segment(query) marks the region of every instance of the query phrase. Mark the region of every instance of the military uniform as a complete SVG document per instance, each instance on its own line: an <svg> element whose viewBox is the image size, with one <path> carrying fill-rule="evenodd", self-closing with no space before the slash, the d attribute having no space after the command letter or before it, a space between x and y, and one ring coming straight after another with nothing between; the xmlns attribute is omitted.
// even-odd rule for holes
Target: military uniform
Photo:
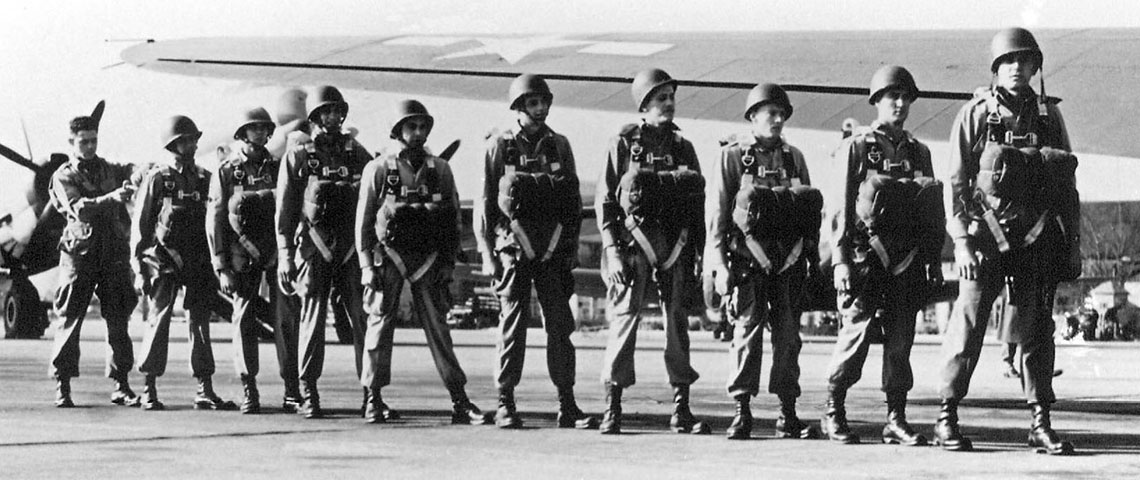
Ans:
<svg viewBox="0 0 1140 480"><path fill-rule="evenodd" d="M734 325L730 350L735 365L726 385L730 398L742 395L756 396L759 392L764 324L768 324L772 331L773 365L771 369L768 390L780 397L795 399L800 395L798 358L802 343L799 332L800 301L807 260L818 250L818 232L814 241L769 246L770 251L761 255L767 267L745 245L744 235L733 222L733 209L746 207L736 203L737 193L745 183L767 188L810 186L810 176L801 151L781 140L768 148L761 147L756 138L750 135L724 147L721 152L718 175L714 177L709 191L707 211L708 244L705 258L706 272L721 266L730 267L732 277L738 280L728 296L727 312ZM793 210L778 213L788 219L797 216Z"/></svg>
<svg viewBox="0 0 1140 480"><path fill-rule="evenodd" d="M567 138L544 127L533 136L509 131L492 139L486 153L484 188L477 228L480 248L497 255L503 267L502 277L496 279L496 289L501 304L499 350L497 381L499 388L514 388L520 381L524 361L532 282L539 296L548 337L547 362L552 382L560 389L572 388L575 381L575 349L569 338L575 327L569 300L574 291L574 280L571 271L576 258L581 206L574 158ZM500 181L506 173L540 174L564 183L563 189L574 193L553 198L530 213L552 219L554 224L539 222L528 232L523 219L512 222L498 205L499 197L518 193L500 191ZM539 203L538 198L517 200Z"/></svg>
<svg viewBox="0 0 1140 480"><path fill-rule="evenodd" d="M310 142L299 143L287 151L281 162L277 183L276 231L279 254L295 258L299 268L295 288L301 299L301 308L298 326L299 376L305 396L316 392L316 383L323 371L327 306L331 300L333 307L346 310L354 328L357 372L361 371L363 331L360 277L352 232L352 215L362 171L371 158L367 151L347 134L317 131Z"/></svg>
<svg viewBox="0 0 1140 480"><path fill-rule="evenodd" d="M286 386L286 398L297 399L297 380L296 325L295 310L288 307L293 303L278 287L276 272L277 248L273 217L275 206L273 191L280 164L264 147L257 147L248 155L243 149L234 149L218 170L211 183L207 216L207 231L214 272L231 271L236 279L231 320L236 327L234 338L236 371L245 383L251 384L259 372L257 319L252 305L259 300L263 277L269 288L270 310L276 310L274 329L280 372Z"/></svg>
<svg viewBox="0 0 1140 480"><path fill-rule="evenodd" d="M59 246L61 251L59 288L54 306L63 320L54 337L50 374L57 379L65 380L79 375L80 333L92 294L98 295L107 330L106 376L124 385L134 361L132 345L128 332L128 321L138 301L132 286L129 254L130 216L123 202L101 201L100 197L119 189L131 176L132 166L112 163L99 156L86 160L73 157L51 176L50 198L67 220Z"/></svg>
<svg viewBox="0 0 1140 480"><path fill-rule="evenodd" d="M135 219L132 231L132 252L137 270L151 283L146 292L153 306L142 346L142 359L138 370L149 378L164 375L167 366L169 330L175 299L180 288L185 287L183 306L189 313L190 364L193 376L201 380L211 377L216 369L209 331L210 307L217 290L217 280L212 271L205 233L206 200L211 173L194 164L172 163L158 164L147 173L136 196Z"/></svg>

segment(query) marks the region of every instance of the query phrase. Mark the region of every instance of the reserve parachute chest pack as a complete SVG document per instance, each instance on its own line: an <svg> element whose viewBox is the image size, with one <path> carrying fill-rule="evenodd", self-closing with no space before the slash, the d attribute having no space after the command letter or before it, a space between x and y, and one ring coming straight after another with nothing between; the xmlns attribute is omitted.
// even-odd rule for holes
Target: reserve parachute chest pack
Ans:
<svg viewBox="0 0 1140 480"><path fill-rule="evenodd" d="M155 239L170 255L178 266L182 266L186 258L208 258L208 248L204 236L206 205L208 182L205 171L196 167L184 167L197 169L195 176L196 182L195 189L179 181L169 167L164 167L158 174L158 196L162 202L155 228Z"/></svg>
<svg viewBox="0 0 1140 480"><path fill-rule="evenodd" d="M276 172L276 162L267 161L260 170L267 172L261 175L248 174L243 168L241 164L233 163L223 166L219 174L232 178L232 191L228 206L228 221L236 236L238 243L252 264L266 265L274 262L276 257L276 246L274 222L275 206L274 190L275 180L272 172Z"/></svg>
<svg viewBox="0 0 1140 480"><path fill-rule="evenodd" d="M122 240L129 240L129 218L115 218L126 213L120 206L112 210L100 211L92 218L82 218L72 210L71 205L63 204L56 207L68 218L62 231L58 246L61 251L73 255L85 255L89 253L94 238L98 237L96 230L105 228L108 233L113 229L119 229L117 233ZM112 191L119 187L106 169L99 177L93 178L69 162L62 165L60 175L68 175L78 180L75 184L83 198L91 199ZM52 159L52 161L66 162L68 158ZM66 202L65 197L60 193L60 200ZM105 164L105 160L99 159ZM54 156L62 154L51 154Z"/></svg>
<svg viewBox="0 0 1140 480"><path fill-rule="evenodd" d="M306 157L303 166L303 175L307 178L302 213L309 226L308 231L313 244L327 262L347 261L354 252L352 230L357 197L357 185L360 179L362 166L349 167L347 160L354 151L354 141L348 135L322 135L305 144Z"/></svg>
<svg viewBox="0 0 1140 480"><path fill-rule="evenodd" d="M378 242L376 259L387 258L394 262L401 274L410 281L414 282L420 279L442 254L448 254L457 248L458 240L456 233L456 213L450 199L445 197L437 164L441 160L428 156L424 160L419 181L406 181L396 156L385 158L386 170L383 189L385 201L378 211L375 226ZM415 270L410 269L412 259L422 259Z"/></svg>
<svg viewBox="0 0 1140 480"><path fill-rule="evenodd" d="M560 154L551 134L538 139L532 155L525 154L518 144L518 140L510 130L500 137L505 149L504 162L504 175L500 178L497 205L506 218L510 230L526 259L543 261L575 255L577 247L575 240L571 235L580 220L580 202L579 183L576 175L567 175L562 169Z"/></svg>

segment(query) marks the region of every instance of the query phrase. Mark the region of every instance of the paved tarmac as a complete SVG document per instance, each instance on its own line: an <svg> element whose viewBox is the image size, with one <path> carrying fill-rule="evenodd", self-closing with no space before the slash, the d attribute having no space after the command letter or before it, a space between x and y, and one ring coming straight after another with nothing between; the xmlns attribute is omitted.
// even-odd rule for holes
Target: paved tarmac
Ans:
<svg viewBox="0 0 1140 480"><path fill-rule="evenodd" d="M393 385L384 391L385 400L404 415L400 422L367 426L359 417L361 390L354 377L350 346L329 344L321 388L323 404L335 414L327 420L308 420L277 410L282 389L271 344L262 343L261 392L267 412L261 415L195 411L189 406L195 386L189 372L185 326L175 323L169 373L158 381L167 411L153 413L109 404L110 382L102 376L103 324L96 319L84 325L82 376L73 382L75 410L53 408L54 383L47 376L51 329L44 340L0 340L0 382L5 399L0 405L0 478L492 478L648 478L1140 478L1140 344L1060 345L1057 365L1065 373L1055 381L1060 400L1054 407L1054 426L1078 447L1076 457L1050 457L1029 452L1024 445L1029 419L1017 381L1002 377L998 343L988 343L961 416L965 432L975 440L976 453L947 453L935 447L898 447L877 443L885 412L879 385L880 351L873 347L862 381L849 393L849 416L865 444L847 447L822 440L777 440L771 436L779 405L773 394L762 393L752 404L758 424L752 441L730 442L722 436L733 414L733 404L723 391L728 359L725 346L706 332L693 332L693 363L703 377L693 387L693 411L714 425L712 436L676 435L666 429L672 401L661 358L662 332L641 331L637 360L640 383L625 392L626 433L620 436L554 428L555 392L546 375L543 332L530 329L530 359L516 397L527 427L520 431L503 431L491 426L450 426L449 401L418 330L402 329L396 332ZM468 373L470 397L488 413L496 407L494 330L453 332L459 358ZM937 412L938 337L920 337L912 355L916 379L909 411L911 422L928 435ZM832 340L814 337L805 343L802 355L801 417L817 423L826 395L824 375ZM578 399L584 411L600 415L604 397L598 378L605 341L605 332L575 333L578 346ZM213 340L218 364L217 389L224 397L240 400L240 383L233 372L230 325L214 324ZM136 349L141 339L142 323L131 322ZM131 375L137 391L141 389L141 376Z"/></svg>

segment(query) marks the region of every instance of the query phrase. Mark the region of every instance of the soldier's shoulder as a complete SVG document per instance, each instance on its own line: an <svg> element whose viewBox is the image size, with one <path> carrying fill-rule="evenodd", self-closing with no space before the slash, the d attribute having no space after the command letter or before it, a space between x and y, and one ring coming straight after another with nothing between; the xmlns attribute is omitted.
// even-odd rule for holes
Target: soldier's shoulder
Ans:
<svg viewBox="0 0 1140 480"><path fill-rule="evenodd" d="M627 138L632 137L640 133L641 124L637 123L629 123L624 125L619 129L618 136Z"/></svg>
<svg viewBox="0 0 1140 480"><path fill-rule="evenodd" d="M751 148L755 143L755 138L750 134L739 132L731 133L719 139L718 143L722 148L722 150L727 152L736 151L742 151Z"/></svg>

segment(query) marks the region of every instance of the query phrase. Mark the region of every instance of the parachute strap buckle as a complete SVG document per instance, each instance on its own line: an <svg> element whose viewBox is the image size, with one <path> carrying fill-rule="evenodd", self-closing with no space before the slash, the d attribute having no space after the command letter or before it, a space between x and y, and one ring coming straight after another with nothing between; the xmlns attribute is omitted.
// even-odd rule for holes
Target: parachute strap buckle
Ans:
<svg viewBox="0 0 1140 480"><path fill-rule="evenodd" d="M649 164L654 165L660 164L670 166L674 164L672 155L668 154L663 155L659 156L651 153L647 155L647 159Z"/></svg>
<svg viewBox="0 0 1140 480"><path fill-rule="evenodd" d="M908 172L912 169L909 160L903 159L897 162L893 162L889 159L885 159L883 162L883 169L889 172L894 170L899 169L904 172Z"/></svg>
<svg viewBox="0 0 1140 480"><path fill-rule="evenodd" d="M870 162L875 163L880 163L883 159L883 153L881 149L877 143L872 142L868 142L870 147L867 153L867 157Z"/></svg>
<svg viewBox="0 0 1140 480"><path fill-rule="evenodd" d="M771 178L778 178L782 179L787 178L786 170L782 168L769 169L763 166L759 166L758 170L756 175L760 177Z"/></svg>
<svg viewBox="0 0 1140 480"><path fill-rule="evenodd" d="M1034 132L1029 132L1023 135L1017 135L1012 132L1007 130L1005 133L1005 144L1013 146L1016 145L1020 145L1032 147L1038 145L1038 135Z"/></svg>
<svg viewBox="0 0 1140 480"><path fill-rule="evenodd" d="M752 167L755 163L755 156L748 154L744 154L741 158L742 165L746 167Z"/></svg>
<svg viewBox="0 0 1140 480"><path fill-rule="evenodd" d="M537 155L533 157L529 157L525 155L519 155L519 164L524 167L528 166L529 164L536 163L541 165L543 157L542 155Z"/></svg>
<svg viewBox="0 0 1140 480"><path fill-rule="evenodd" d="M321 171L323 176L327 177L335 174L336 175L342 178L349 177L349 172L347 166L343 166L335 168L325 166Z"/></svg>
<svg viewBox="0 0 1140 480"><path fill-rule="evenodd" d="M271 178L270 174L264 174L266 175L256 176L250 175L247 183L251 185L267 180L270 180Z"/></svg>
<svg viewBox="0 0 1140 480"><path fill-rule="evenodd" d="M182 200L189 198L193 199L195 201L201 201L201 197L200 192L196 191L188 193L181 191L177 191L177 199Z"/></svg>
<svg viewBox="0 0 1140 480"><path fill-rule="evenodd" d="M986 123L993 125L1002 125L1002 117L1000 113L995 109L991 109L991 110L988 114L986 119Z"/></svg>
<svg viewBox="0 0 1140 480"><path fill-rule="evenodd" d="M644 149L640 143L640 142L635 140L635 141L631 143L630 150L631 157L636 161L641 158L644 153Z"/></svg>
<svg viewBox="0 0 1140 480"><path fill-rule="evenodd" d="M240 182L242 181L245 176L245 174L244 170L235 167L232 174L234 179Z"/></svg>

